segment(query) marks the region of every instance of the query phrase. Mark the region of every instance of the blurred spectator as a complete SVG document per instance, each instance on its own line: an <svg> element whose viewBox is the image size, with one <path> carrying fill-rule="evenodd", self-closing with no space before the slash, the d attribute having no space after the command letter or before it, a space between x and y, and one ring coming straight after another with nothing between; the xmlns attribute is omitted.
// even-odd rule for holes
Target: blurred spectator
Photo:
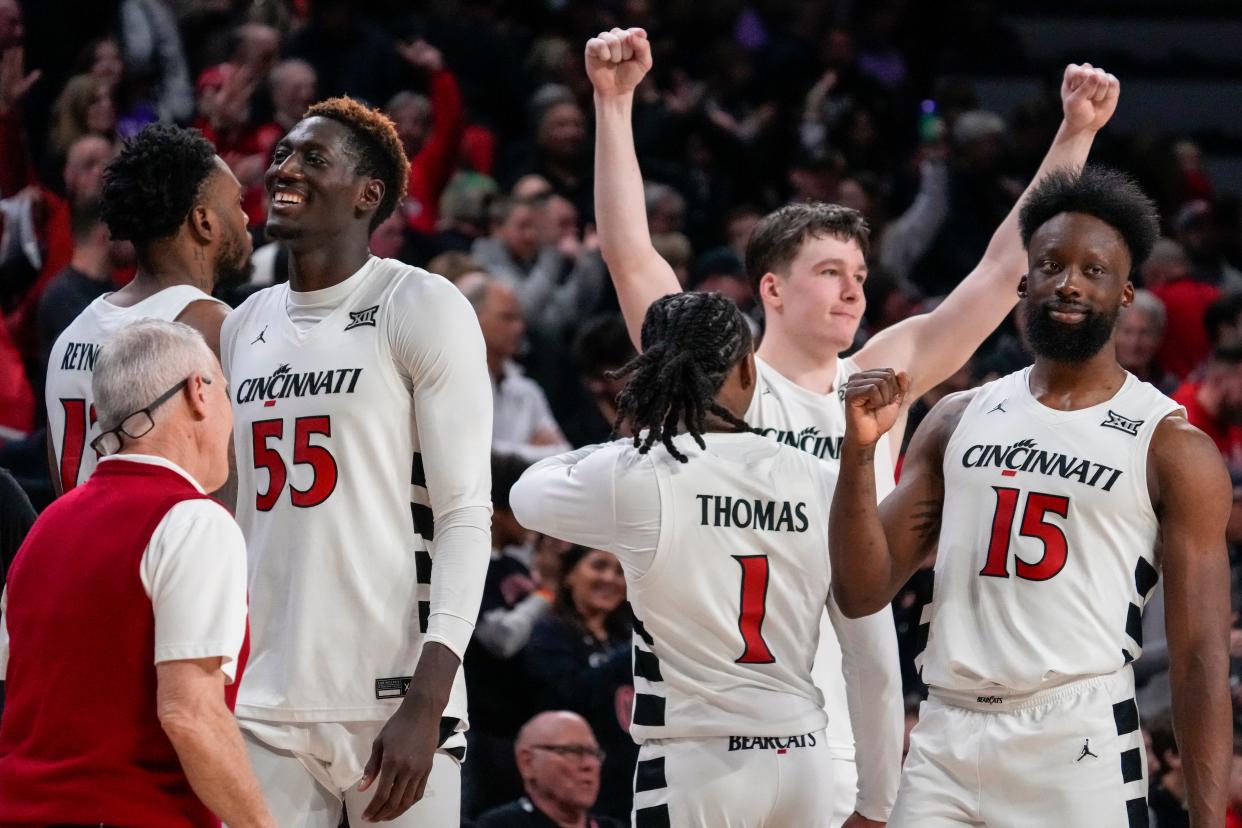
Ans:
<svg viewBox="0 0 1242 828"><path fill-rule="evenodd" d="M921 259L937 236L949 210L948 189L948 169L939 155L925 158L919 165L919 188L915 197L905 212L888 224L879 242L878 261L887 273L898 280L905 281L916 263Z"/></svg>
<svg viewBox="0 0 1242 828"><path fill-rule="evenodd" d="M107 227L101 219L100 203L96 198L73 206L71 210L71 224L73 243L73 254L70 263L50 281L38 304L39 365L46 369L48 354L57 337L93 300L111 289L112 264L111 255L112 244Z"/></svg>
<svg viewBox="0 0 1242 828"><path fill-rule="evenodd" d="M68 82L53 106L53 124L49 137L52 150L58 156L64 158L75 141L86 135L96 135L111 141L115 136L117 115L112 86L106 81L88 74L74 76Z"/></svg>
<svg viewBox="0 0 1242 828"><path fill-rule="evenodd" d="M540 203L499 198L490 208L491 234L474 242L470 252L493 275L511 284L516 292L524 316L533 330L548 340L559 341L577 320L594 309L604 288L605 270L594 238L582 242L574 235L548 237Z"/></svg>
<svg viewBox="0 0 1242 828"><path fill-rule="evenodd" d="M440 198L456 168L465 119L463 103L455 76L446 67L440 51L426 41L417 40L409 44L397 43L397 51L408 64L426 74L431 98L409 92L398 92L387 104L386 111L393 120L410 162L407 199L403 211L410 228L428 234L435 232Z"/></svg>
<svg viewBox="0 0 1242 828"><path fill-rule="evenodd" d="M378 257L404 259L401 255L406 242L405 233L405 223L399 207L384 221L375 227L370 236L369 247L372 254Z"/></svg>
<svg viewBox="0 0 1242 828"><path fill-rule="evenodd" d="M0 592L3 591L8 569L37 516L35 511L24 491L8 470L0 468ZM2 699L0 699L0 711L2 711ZM4 685L0 681L0 689Z"/></svg>
<svg viewBox="0 0 1242 828"><path fill-rule="evenodd" d="M1187 204L1178 212L1174 222L1178 240L1188 256L1192 277L1199 281L1219 287L1225 291L1242 289L1242 273L1228 263L1223 254L1221 232L1219 218L1208 201L1196 200Z"/></svg>
<svg viewBox="0 0 1242 828"><path fill-rule="evenodd" d="M869 273L864 285L864 292L866 299L866 306L864 312L864 321L868 336L872 336L888 327L901 321L914 313L918 300L918 293L913 287L893 277L885 271L878 269Z"/></svg>
<svg viewBox="0 0 1242 828"><path fill-rule="evenodd" d="M440 218L435 239L436 253L451 250L469 252L477 240L487 235L491 228L490 206L497 196L499 189L494 180L478 173L459 172L450 181L440 201Z"/></svg>
<svg viewBox="0 0 1242 828"><path fill-rule="evenodd" d="M653 246L659 255L668 262L683 289L688 289L690 281L690 267L693 257L692 245L689 239L683 234L679 232L665 232L652 235L651 240Z"/></svg>
<svg viewBox="0 0 1242 828"><path fill-rule="evenodd" d="M752 234L763 214L751 205L743 205L730 211L725 218L725 228L726 244L740 259L744 261L746 249Z"/></svg>
<svg viewBox="0 0 1242 828"><path fill-rule="evenodd" d="M319 94L325 98L340 95L353 95L373 105L382 104L395 90L398 66L398 58L391 38L377 25L360 13L356 5L348 0L316 0L311 6L308 23L293 33L288 42L288 56L304 59L314 68L319 82Z"/></svg>
<svg viewBox="0 0 1242 828"><path fill-rule="evenodd" d="M644 183L644 196L650 234L654 237L661 235L680 232L684 226L686 207L685 199L678 192L668 185L653 181Z"/></svg>
<svg viewBox="0 0 1242 828"><path fill-rule="evenodd" d="M527 672L531 676L538 706L544 709L568 709L583 715L608 754L604 762L598 806L601 813L623 819L629 816L632 798L632 776L638 749L627 733L633 701L630 642L631 619L625 599L625 582L620 564L609 552L573 547L562 558L562 582L555 599L554 612L537 623L525 653Z"/></svg>
<svg viewBox="0 0 1242 828"><path fill-rule="evenodd" d="M587 721L575 713L567 711L552 711L538 714L522 728L515 747L517 764L526 794L514 802L486 813L476 823L477 828L540 828L544 826L571 826L578 828L620 828L622 822L590 813L600 791L602 763L605 757Z"/></svg>
<svg viewBox="0 0 1242 828"><path fill-rule="evenodd" d="M452 283L456 283L464 276L471 273L485 273L483 267L468 254L458 251L448 251L437 256L430 260L426 267L428 271L442 276Z"/></svg>
<svg viewBox="0 0 1242 828"><path fill-rule="evenodd" d="M317 77L313 68L307 61L296 59L288 59L276 64L269 75L268 82L273 108L273 120L270 130L279 131L278 140L300 120L308 107L317 99Z"/></svg>
<svg viewBox="0 0 1242 828"><path fill-rule="evenodd" d="M1178 379L1162 369L1157 358L1165 334L1166 314L1164 306L1154 294L1139 288L1135 291L1133 303L1127 308L1122 308L1115 331L1114 338L1117 359L1121 366L1141 380L1153 384L1164 393L1170 393L1178 386Z"/></svg>
<svg viewBox="0 0 1242 828"><path fill-rule="evenodd" d="M1214 189L1210 179L1202 163L1202 154L1198 146L1193 140L1180 139L1173 146L1173 153L1181 180L1183 201L1210 200L1214 197Z"/></svg>
<svg viewBox="0 0 1242 828"><path fill-rule="evenodd" d="M1204 321L1209 308L1222 295L1219 288L1191 278L1190 264L1180 244L1170 239L1160 239L1140 271L1143 286L1157 297L1165 307L1166 315L1165 335L1156 359L1166 371L1183 379L1207 357L1213 346Z"/></svg>
<svg viewBox="0 0 1242 828"><path fill-rule="evenodd" d="M1188 422L1203 431L1216 443L1231 471L1242 471L1242 343L1217 349L1207 364L1201 378L1185 382L1172 394L1172 398L1186 408Z"/></svg>
<svg viewBox="0 0 1242 828"><path fill-rule="evenodd" d="M1208 306L1203 316L1203 325L1207 339L1212 348L1229 347L1242 345L1242 290L1225 293Z"/></svg>
<svg viewBox="0 0 1242 828"><path fill-rule="evenodd" d="M1143 609L1142 618L1143 651L1141 658L1134 662L1134 671L1136 687L1136 701L1142 718L1146 719L1168 711L1171 706L1172 699L1169 675L1169 656L1165 620L1164 582L1162 578L1153 589Z"/></svg>
<svg viewBox="0 0 1242 828"><path fill-rule="evenodd" d="M758 335L758 328L753 318L756 304L753 289L746 273L744 263L730 248L715 248L705 252L695 261L689 284L689 289L710 292L718 292L730 299L742 310L751 324L752 334Z"/></svg>
<svg viewBox="0 0 1242 828"><path fill-rule="evenodd" d="M471 274L459 280L456 284L475 309L484 338L489 372L492 378L494 410L493 419L493 449L532 460L566 451L570 448L552 414L544 392L537 383L525 376L514 360L521 348L525 327L521 308L514 290L506 284L483 274Z"/></svg>
<svg viewBox="0 0 1242 828"><path fill-rule="evenodd" d="M1149 779L1149 802L1159 828L1190 828L1190 823L1187 802L1187 789L1180 754L1173 729L1171 718L1167 713L1148 720L1147 729L1150 734L1152 751L1159 763L1160 768L1158 776Z"/></svg>
<svg viewBox="0 0 1242 828"><path fill-rule="evenodd" d="M269 165L272 146L284 135L278 129L252 124L252 103L262 77L261 68L251 64L226 62L207 68L197 78L198 113L193 123L216 148L218 154L229 166L244 188L243 206L251 226L261 226L266 219L267 197L262 178Z"/></svg>
<svg viewBox="0 0 1242 828"><path fill-rule="evenodd" d="M511 164L508 180L514 180L524 174L536 173L546 178L556 192L568 198L581 213L591 213L593 202L590 143L586 127L586 118L581 108L566 91L550 95L550 101L540 104L537 98L533 144L525 151L525 157Z"/></svg>
<svg viewBox="0 0 1242 828"><path fill-rule="evenodd" d="M593 317L582 326L572 344L571 352L582 386L581 402L575 407L573 416L560 422L572 445L581 446L610 440L617 414L616 399L626 382L607 376L623 366L636 355L620 313Z"/></svg>
<svg viewBox="0 0 1242 828"><path fill-rule="evenodd" d="M474 634L464 660L467 690L471 703L468 737L470 761L463 767L463 814L468 818L517 796L522 788L513 757L513 742L521 726L535 710L520 655L528 641L534 624L550 610L554 593L545 585L540 585L525 564L511 553L510 548L527 546L529 533L517 522L509 506L509 491L529 464L517 456L492 453L492 552Z"/></svg>
<svg viewBox="0 0 1242 828"><path fill-rule="evenodd" d="M176 21L167 5L159 0L120 0L120 29L126 72L133 84L134 100L148 102L153 119L169 122L188 122L195 109L191 79Z"/></svg>

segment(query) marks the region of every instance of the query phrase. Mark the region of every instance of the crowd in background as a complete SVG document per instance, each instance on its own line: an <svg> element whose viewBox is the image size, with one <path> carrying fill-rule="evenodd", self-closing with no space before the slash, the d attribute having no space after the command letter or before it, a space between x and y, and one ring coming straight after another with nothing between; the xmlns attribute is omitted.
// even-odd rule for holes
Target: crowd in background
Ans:
<svg viewBox="0 0 1242 828"><path fill-rule="evenodd" d="M527 536L507 508L508 488L525 467L542 456L610 438L618 385L606 375L633 355L593 227L592 101L581 52L588 36L616 25L648 29L656 68L637 96L634 121L652 239L687 288L724 292L763 327L742 261L749 234L763 213L794 199L835 201L860 210L871 222L872 254L865 319L857 342L932 305L970 271L1038 164L1057 127L1059 66L1043 66L1026 55L992 3L846 3L545 0L541 3L312 0L124 0L83 4L0 2L0 459L38 508L52 498L44 451L43 378L50 344L88 303L133 275L133 251L110 241L97 208L103 169L121 141L156 119L195 126L211 140L242 184L256 247L251 281L225 291L229 303L288 277L286 254L261 238L267 200L262 183L272 147L315 100L347 93L383 110L393 119L411 162L408 197L372 237L372 251L439 273L457 284L479 314L495 393L493 561L467 672L473 716L464 802L468 817L514 798L521 790L512 748L519 729L537 710L570 709L584 715L605 752L598 811L625 817L636 749L624 731L630 680L630 633L621 568L609 554ZM1092 157L1132 172L1161 207L1164 237L1142 270L1137 299L1118 322L1117 357L1127 369L1175 397L1222 450L1242 502L1242 202L1211 180L1196 142L1178 133L1128 134L1108 128ZM1161 828L1177 825L1182 782L1171 727L1160 593L1146 612L1140 703L1152 737L1152 802ZM916 404L909 428L942 396L1015 370L1029 361L1015 322L1005 325L956 375ZM1045 91L1007 112L986 111L961 73L1005 72L1034 65L1048 80ZM914 663L919 615L932 586L930 568L920 572L894 604L906 688L914 700L923 690ZM1242 628L1233 632L1235 709L1242 712ZM937 17L954 21L959 37L923 37ZM1238 765L1233 802L1242 807L1242 764ZM1229 539L1242 541L1242 504Z"/></svg>

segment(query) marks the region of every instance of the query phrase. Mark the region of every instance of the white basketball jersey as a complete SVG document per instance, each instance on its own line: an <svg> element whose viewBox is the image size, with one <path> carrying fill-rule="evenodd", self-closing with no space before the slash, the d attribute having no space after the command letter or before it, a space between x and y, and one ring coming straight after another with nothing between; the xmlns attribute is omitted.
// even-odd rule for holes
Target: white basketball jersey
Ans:
<svg viewBox="0 0 1242 828"><path fill-rule="evenodd" d="M419 382L398 367L389 338L390 322L398 313L435 314L451 288L442 278L393 260L372 258L350 280L338 304L319 321L301 331L288 316L289 284L282 284L256 292L228 318L221 341L233 399L238 490L236 516L245 534L249 550L251 653L235 709L240 716L266 721L374 721L389 717L407 690L422 647L430 609L432 520L413 401ZM465 691L460 669L444 716L466 720Z"/></svg>
<svg viewBox="0 0 1242 828"><path fill-rule="evenodd" d="M810 676L830 582L826 522L837 475L809 455L751 434L706 434L707 451L700 450L689 435L680 435L675 442L690 460L682 465L659 447L651 452L660 490L661 522L657 551L649 570L636 578L627 573L628 596L636 617L634 668L636 694L631 735L639 743L648 739L726 736L799 736L824 728L823 698ZM632 450L617 463L638 457Z"/></svg>
<svg viewBox="0 0 1242 828"><path fill-rule="evenodd" d="M837 376L830 394L819 394L799 386L786 378L762 360L756 357L758 386L744 420L765 436L818 457L835 473L839 466L841 447L845 431L844 388L846 380L860 369L851 357L839 359ZM825 696L829 721L826 735L835 755L846 758L853 757L854 739L848 710L846 684L843 672L841 647L835 630L826 615L821 620L818 652L815 660L814 677ZM875 459L877 495L881 500L894 489L894 464L889 434L885 434L877 445Z"/></svg>
<svg viewBox="0 0 1242 828"><path fill-rule="evenodd" d="M930 626L927 646L918 663L929 686L984 695L1033 692L1084 677L1112 673L1142 653L1142 609L1159 576L1154 551L1159 528L1147 487L1148 446L1159 421L1181 408L1155 388L1130 375L1115 396L1104 403L1076 411L1058 411L1040 404L1028 389L1029 368L986 384L975 393L947 444L944 457L945 499L935 571L933 601L924 611Z"/></svg>
<svg viewBox="0 0 1242 828"><path fill-rule="evenodd" d="M108 302L107 295L96 298L58 337L50 352L45 391L48 428L63 489L67 492L85 481L95 468L98 458L89 447L90 440L98 434L91 385L93 369L105 339L124 326L145 317L173 321L193 302L205 300L217 301L193 285L177 285L160 291L131 307L121 307Z"/></svg>

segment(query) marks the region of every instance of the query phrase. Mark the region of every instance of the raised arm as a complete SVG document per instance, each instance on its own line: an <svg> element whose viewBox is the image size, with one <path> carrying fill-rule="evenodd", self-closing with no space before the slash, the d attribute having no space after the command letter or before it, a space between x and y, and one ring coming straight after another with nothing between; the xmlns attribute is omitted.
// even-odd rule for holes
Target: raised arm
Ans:
<svg viewBox="0 0 1242 828"><path fill-rule="evenodd" d="M587 71L595 90L594 99L596 115L595 188L596 221L603 257L609 268L632 341L641 350L641 326L648 306L662 296L682 290L671 266L656 251L649 236L641 173L635 151L631 121L635 89L652 67L651 48L644 29L614 29L588 41L585 58Z"/></svg>
<svg viewBox="0 0 1242 828"><path fill-rule="evenodd" d="M1170 417L1158 426L1151 445L1149 467L1154 466L1163 563L1166 633L1168 641L1173 720L1187 788L1191 827L1202 828L1224 824L1232 751L1232 717L1228 675L1230 614L1229 569L1225 530L1232 504L1231 482L1218 452L1211 440L1180 417Z"/></svg>
<svg viewBox="0 0 1242 828"><path fill-rule="evenodd" d="M842 612L851 618L872 614L887 606L937 544L944 500L943 449L972 392L950 395L935 406L918 429L909 447L898 487L877 506L874 461L874 446L897 418L908 390L908 379L885 369L858 372L845 386L847 424L841 454L841 468L829 519L829 544L833 575L832 594Z"/></svg>
<svg viewBox="0 0 1242 828"><path fill-rule="evenodd" d="M1019 234L1018 219L1025 192L993 235L980 263L934 310L888 328L869 341L855 358L864 369L890 366L908 373L912 382L908 400L915 399L956 372L992 331L1001 323L1017 302L1017 283L1026 270L1026 254ZM1083 167L1097 132L1108 122L1116 108L1120 85L1115 77L1088 64L1071 65L1066 68L1061 89L1064 119L1027 192L1053 169Z"/></svg>

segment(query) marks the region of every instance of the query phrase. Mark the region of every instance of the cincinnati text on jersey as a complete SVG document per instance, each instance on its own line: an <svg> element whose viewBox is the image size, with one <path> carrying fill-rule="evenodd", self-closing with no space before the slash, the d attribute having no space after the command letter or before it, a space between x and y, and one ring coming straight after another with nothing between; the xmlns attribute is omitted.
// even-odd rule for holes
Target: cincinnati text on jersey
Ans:
<svg viewBox="0 0 1242 828"><path fill-rule="evenodd" d="M701 525L730 528L752 528L760 530L785 531L801 533L806 531L809 525L804 502L790 503L756 499L734 498L729 496L697 494L701 509Z"/></svg>
<svg viewBox="0 0 1242 828"><path fill-rule="evenodd" d="M962 465L967 468L1001 468L1004 476L1011 476L1019 471L1076 480L1085 485L1109 491L1122 475L1122 470L1088 460L1038 448L1034 440L1026 439L1007 446L992 444L977 444L967 448L962 457Z"/></svg>
<svg viewBox="0 0 1242 828"><path fill-rule="evenodd" d="M780 430L773 428L760 429L759 433L766 437L771 437L782 443L792 446L822 459L826 457L833 459L839 459L843 440L843 436L821 436L818 428L811 426L800 431Z"/></svg>
<svg viewBox="0 0 1242 828"><path fill-rule="evenodd" d="M242 404L257 400L272 401L283 398L349 393L353 393L362 372L363 368L346 368L299 372L292 372L288 364L281 364L270 376L244 379L237 387L236 402Z"/></svg>

